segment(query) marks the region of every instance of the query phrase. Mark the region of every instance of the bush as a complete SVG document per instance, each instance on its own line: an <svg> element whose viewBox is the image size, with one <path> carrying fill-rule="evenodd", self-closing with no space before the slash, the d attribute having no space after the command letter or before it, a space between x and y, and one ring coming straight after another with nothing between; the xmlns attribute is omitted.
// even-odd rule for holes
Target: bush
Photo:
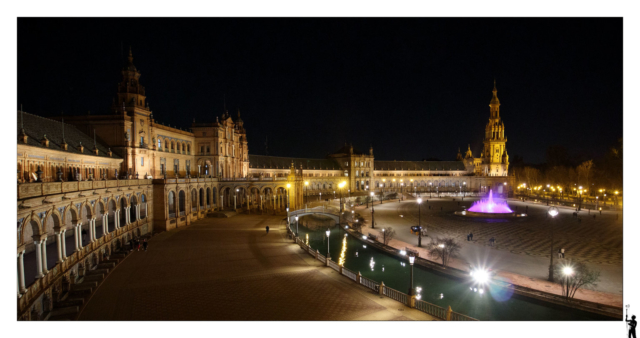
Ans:
<svg viewBox="0 0 640 338"><path fill-rule="evenodd" d="M386 227L388 228L384 228L383 237L384 244L386 245L394 238L396 234L394 229L391 227Z"/></svg>
<svg viewBox="0 0 640 338"><path fill-rule="evenodd" d="M601 271L589 268L584 262L563 262L555 264L554 269L554 273L556 281L562 288L562 294L568 302L575 297L576 292L581 288L594 289L599 281L600 273ZM565 274L565 269L569 270L571 274Z"/></svg>

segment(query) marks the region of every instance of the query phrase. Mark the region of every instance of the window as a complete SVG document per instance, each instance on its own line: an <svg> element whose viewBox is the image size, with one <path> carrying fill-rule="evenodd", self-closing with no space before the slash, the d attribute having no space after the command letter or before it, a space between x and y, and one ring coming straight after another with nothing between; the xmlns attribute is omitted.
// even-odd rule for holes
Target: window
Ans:
<svg viewBox="0 0 640 338"><path fill-rule="evenodd" d="M201 146L201 150L200 151L202 155L204 152L204 146Z"/></svg>
<svg viewBox="0 0 640 338"><path fill-rule="evenodd" d="M348 171L346 170L344 170L344 176L347 177L348 177Z"/></svg>
<svg viewBox="0 0 640 338"><path fill-rule="evenodd" d="M161 150L162 146L162 143L160 139L158 139L157 144L158 150Z"/></svg>
<svg viewBox="0 0 640 338"><path fill-rule="evenodd" d="M143 145L144 145L144 138L142 135L140 138L140 144Z"/></svg>
<svg viewBox="0 0 640 338"><path fill-rule="evenodd" d="M211 153L210 152L210 147L208 146L207 145L206 150L207 154Z"/></svg>
<svg viewBox="0 0 640 338"><path fill-rule="evenodd" d="M141 157L141 166L144 166L144 157Z"/></svg>

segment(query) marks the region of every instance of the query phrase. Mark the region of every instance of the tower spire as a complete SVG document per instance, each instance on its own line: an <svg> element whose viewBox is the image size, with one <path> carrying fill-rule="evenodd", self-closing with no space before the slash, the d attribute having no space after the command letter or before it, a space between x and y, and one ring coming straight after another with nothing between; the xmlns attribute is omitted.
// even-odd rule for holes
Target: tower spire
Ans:
<svg viewBox="0 0 640 338"><path fill-rule="evenodd" d="M492 91L493 95L489 105L490 107L491 118L499 118L499 110L500 102L497 96L497 94L496 81L494 77L494 87Z"/></svg>

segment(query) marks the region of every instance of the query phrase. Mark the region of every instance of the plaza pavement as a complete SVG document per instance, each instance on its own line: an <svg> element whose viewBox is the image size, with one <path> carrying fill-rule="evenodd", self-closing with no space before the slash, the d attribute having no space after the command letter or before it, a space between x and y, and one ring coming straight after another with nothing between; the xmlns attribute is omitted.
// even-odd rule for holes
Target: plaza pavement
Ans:
<svg viewBox="0 0 640 338"><path fill-rule="evenodd" d="M101 284L80 314L79 320L322 320L436 320L431 316L374 293L320 263L286 238L286 231L281 216L240 215L230 218L206 218L186 227L156 235L150 239L148 251L132 252ZM265 228L268 224L270 231L267 236Z"/></svg>
<svg viewBox="0 0 640 338"><path fill-rule="evenodd" d="M558 284L547 282L550 244L546 204L525 203L509 199L509 204L523 213L527 205L530 217L513 222L486 223L453 215L453 211L462 210L462 206L469 206L478 198L465 198L458 207L459 197L452 201L453 197L429 198L423 194L423 201L421 209L421 224L427 227L429 236L454 236L462 246L459 257L450 264L462 270L468 270L469 262L475 266L486 266L498 271L498 277L515 284L539 290L561 294ZM616 220L615 212L604 211L594 219L581 210L581 222L572 217L573 209L559 207L560 215L552 221L555 226L555 248L564 247L566 257L586 261L592 267L601 270L600 282L594 291L582 289L576 294L578 298L622 307L622 217ZM371 229L371 207L359 206L354 209L365 218L367 226L360 231L366 235L369 231L382 237L381 228L391 226L396 231L396 237L389 245L398 248L410 247L417 249L418 237L410 233L409 227L418 224L418 211L415 199L405 194L405 200L398 204L398 199L374 204L376 229ZM474 240L468 243L465 236L471 231L474 235ZM488 241L492 237L496 238L496 246L490 247ZM420 257L429 258L426 251L421 249ZM431 239L423 236L423 248Z"/></svg>

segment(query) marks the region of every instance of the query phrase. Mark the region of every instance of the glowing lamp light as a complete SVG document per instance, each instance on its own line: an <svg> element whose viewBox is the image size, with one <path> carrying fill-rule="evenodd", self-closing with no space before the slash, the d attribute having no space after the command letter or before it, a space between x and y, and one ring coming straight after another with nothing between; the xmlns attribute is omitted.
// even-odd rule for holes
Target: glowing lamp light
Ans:
<svg viewBox="0 0 640 338"><path fill-rule="evenodd" d="M327 237L331 236L330 235L330 230L329 229L325 232Z"/></svg>
<svg viewBox="0 0 640 338"><path fill-rule="evenodd" d="M420 204L422 203L422 199L420 198L418 198L417 203Z"/></svg>
<svg viewBox="0 0 640 338"><path fill-rule="evenodd" d="M363 235L362 237L364 240L368 239L366 238L368 237Z"/></svg>
<svg viewBox="0 0 640 338"><path fill-rule="evenodd" d="M287 188L290 188L292 186L289 184L287 184Z"/></svg>
<svg viewBox="0 0 640 338"><path fill-rule="evenodd" d="M296 221L298 221L298 216L295 216Z"/></svg>
<svg viewBox="0 0 640 338"><path fill-rule="evenodd" d="M411 265L413 265L415 260L415 256L409 256L409 261Z"/></svg>
<svg viewBox="0 0 640 338"><path fill-rule="evenodd" d="M489 278L489 274L486 270L482 269L477 269L473 275L473 278L476 282L480 284L484 284L488 282Z"/></svg>
<svg viewBox="0 0 640 338"><path fill-rule="evenodd" d="M564 275L568 276L573 274L573 269L571 267L567 266L565 267L564 267L562 271L563 271Z"/></svg>
<svg viewBox="0 0 640 338"><path fill-rule="evenodd" d="M401 250L400 253L402 255L406 255L406 251L405 250Z"/></svg>
<svg viewBox="0 0 640 338"><path fill-rule="evenodd" d="M422 291L422 288L420 287L416 287L416 292L418 292L418 293Z"/></svg>
<svg viewBox="0 0 640 338"><path fill-rule="evenodd" d="M555 207L551 207L550 209L549 207L548 214L552 217L554 217L558 215L559 213L558 209Z"/></svg>
<svg viewBox="0 0 640 338"><path fill-rule="evenodd" d="M443 248L446 246L443 244L439 244L438 247Z"/></svg>
<svg viewBox="0 0 640 338"><path fill-rule="evenodd" d="M416 294L416 299L419 300L421 299L421 295L419 293L417 296Z"/></svg>
<svg viewBox="0 0 640 338"><path fill-rule="evenodd" d="M350 227L347 225L345 225L345 229L348 229Z"/></svg>
<svg viewBox="0 0 640 338"><path fill-rule="evenodd" d="M479 294L483 294L484 293L484 289L479 289L478 293L479 291Z"/></svg>

